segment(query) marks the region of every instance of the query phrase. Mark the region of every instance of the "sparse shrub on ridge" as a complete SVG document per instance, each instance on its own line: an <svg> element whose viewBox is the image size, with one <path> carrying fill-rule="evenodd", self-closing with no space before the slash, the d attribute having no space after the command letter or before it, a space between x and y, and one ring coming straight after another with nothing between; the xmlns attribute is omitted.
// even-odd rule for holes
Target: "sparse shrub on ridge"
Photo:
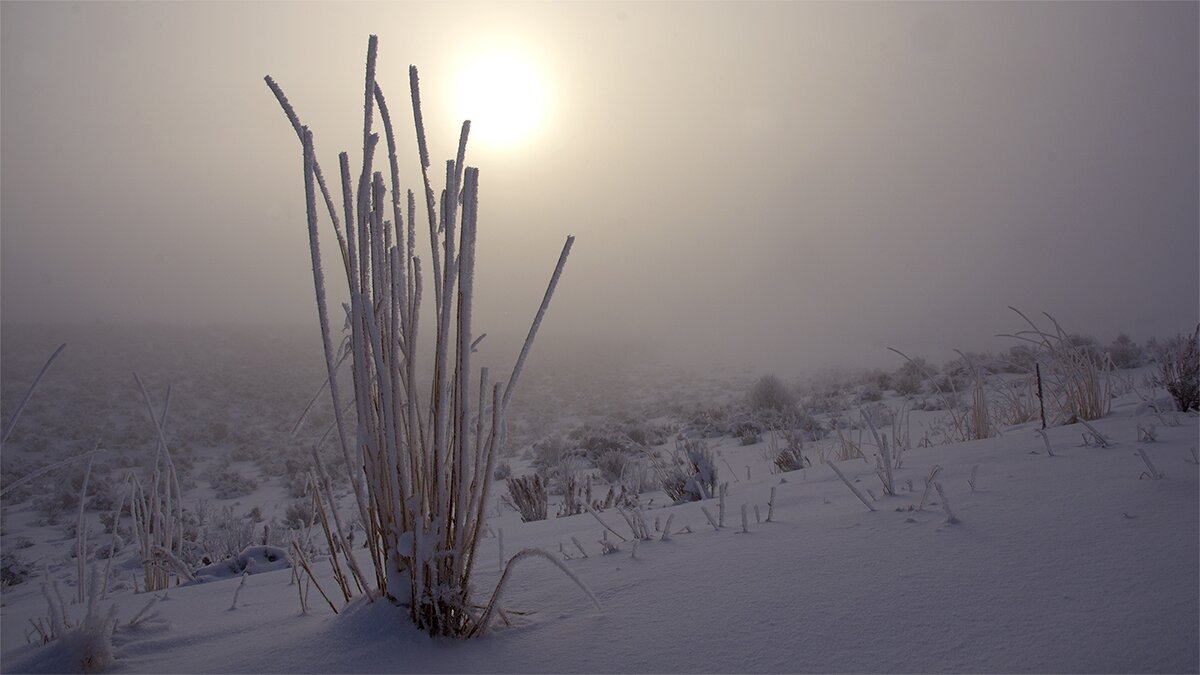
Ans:
<svg viewBox="0 0 1200 675"><path fill-rule="evenodd" d="M683 439L678 442L676 450L668 463L659 463L656 468L663 491L676 503L701 500L712 497L715 493L718 473L713 452L702 439Z"/></svg>
<svg viewBox="0 0 1200 675"><path fill-rule="evenodd" d="M1178 336L1162 354L1159 360L1158 382L1171 394L1179 411L1200 410L1200 325L1191 336Z"/></svg>
<svg viewBox="0 0 1200 675"><path fill-rule="evenodd" d="M795 405L795 397L791 392L777 376L769 374L761 377L752 387L748 396L748 403L751 410L775 410L779 412L787 412L793 409Z"/></svg>
<svg viewBox="0 0 1200 675"><path fill-rule="evenodd" d="M1145 353L1141 346L1124 333L1120 333L1108 346L1107 353L1114 367L1121 369L1128 369L1137 368L1145 364Z"/></svg>
<svg viewBox="0 0 1200 675"><path fill-rule="evenodd" d="M1043 312L1053 327L1044 330L1017 309L1009 307L1029 325L1030 329L1006 336L1024 341L1039 348L1039 362L1043 363L1042 374L1044 387L1049 401L1053 403L1062 422L1072 423L1078 420L1092 420L1101 418L1108 414L1111 404L1112 384L1106 368L1107 360L1100 354L1093 338L1067 333L1050 314Z"/></svg>
<svg viewBox="0 0 1200 675"><path fill-rule="evenodd" d="M616 484L620 482L626 467L630 460L629 456L624 450L610 450L595 459L595 466L600 472L600 477L606 482L610 484Z"/></svg>

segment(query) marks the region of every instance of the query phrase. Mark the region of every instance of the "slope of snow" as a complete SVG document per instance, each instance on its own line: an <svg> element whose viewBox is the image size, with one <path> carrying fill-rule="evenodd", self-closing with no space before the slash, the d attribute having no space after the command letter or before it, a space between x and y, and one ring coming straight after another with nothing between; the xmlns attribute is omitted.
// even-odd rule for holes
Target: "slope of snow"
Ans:
<svg viewBox="0 0 1200 675"><path fill-rule="evenodd" d="M545 561L530 560L516 570L503 606L515 612L483 639L462 643L431 639L407 626L402 610L358 599L336 616L315 591L310 596L310 614L301 617L290 570L251 575L231 611L238 578L172 588L155 608L162 620L124 628L150 596L126 594L113 597L123 624L113 640L119 672L1197 672L1200 631L1200 511L1197 467L1188 450L1197 441L1197 417L1179 416L1180 426L1158 428L1158 442L1136 443L1136 424L1158 423L1129 405L1093 425L1114 442L1107 448L1081 446L1081 424L1049 430L1056 457L1048 457L1032 426L1007 429L1001 438L906 452L896 483L913 482L914 492L878 498L871 513L825 465L781 475L745 474L730 482L725 529L713 531L697 503L647 510L648 522L674 516L671 541L653 540L601 556L602 526L589 514L522 524L513 512L493 519L492 528L503 530L506 557L530 545L573 556L566 563L600 599L605 609L599 613L569 580ZM3 672L54 672L65 668L55 648L24 645L28 619L46 614L36 582L4 593ZM959 523L949 525L939 503L916 512L927 472L937 463L944 468L940 480ZM485 600L500 575L498 541L484 540L476 593ZM882 494L872 466L856 459L838 465L862 489ZM760 448L727 441L722 455L732 465L761 464ZM1145 467L1135 451L1144 448L1165 479L1138 479ZM776 522L756 523L754 505L765 519L771 486L777 487ZM631 537L620 515L611 510L600 515L616 531ZM334 589L327 562L315 564L326 592ZM740 533L740 505L748 504L750 533ZM570 538L578 538L590 557L581 557ZM976 491L966 481L978 464ZM716 499L701 503L716 517Z"/></svg>

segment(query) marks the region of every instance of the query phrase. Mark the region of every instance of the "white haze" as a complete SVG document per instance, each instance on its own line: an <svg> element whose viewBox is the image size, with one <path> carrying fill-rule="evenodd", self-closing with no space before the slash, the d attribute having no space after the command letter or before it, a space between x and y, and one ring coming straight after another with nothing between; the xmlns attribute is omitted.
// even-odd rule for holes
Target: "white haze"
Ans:
<svg viewBox="0 0 1200 675"><path fill-rule="evenodd" d="M323 165L335 168L337 151L361 154L362 65L368 33L381 36L380 80L407 140L407 64L420 67L435 169L452 152L459 121L450 117L458 67L481 50L515 45L538 61L550 97L544 128L524 146L470 149L468 162L481 167L482 202L476 329L509 338L526 328L566 234L579 237L543 333L546 348L563 352L612 343L693 363L796 369L842 363L897 365L885 345L943 357L950 348L1007 347L992 335L1021 328L1007 306L1054 313L1071 330L1109 339L1122 330L1139 339L1189 330L1199 319L1200 70L1197 63L1200 6L1195 3L568 3L548 4L32 3L0 2L0 288L4 323L266 323L303 326L318 341L304 219L299 143L261 78L273 74L313 130ZM410 141L402 150L405 187L418 185Z"/></svg>

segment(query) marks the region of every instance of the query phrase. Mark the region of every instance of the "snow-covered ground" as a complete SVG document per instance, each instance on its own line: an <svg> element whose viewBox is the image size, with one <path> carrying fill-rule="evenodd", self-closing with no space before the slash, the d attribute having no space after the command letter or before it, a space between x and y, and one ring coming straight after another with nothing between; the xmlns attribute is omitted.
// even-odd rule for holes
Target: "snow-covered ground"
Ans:
<svg viewBox="0 0 1200 675"><path fill-rule="evenodd" d="M1156 416L1133 391L1116 399L1110 416L1091 424L1110 441L1107 448L1084 444L1084 425L1055 426L1047 432L1055 456L1047 456L1035 422L1003 429L1000 438L908 450L896 475L899 495L884 496L873 464L858 458L837 463L877 510L871 512L825 464L783 474L770 474L763 442L742 447L736 438L715 439L721 481L729 481L724 527L715 532L700 507L719 517L717 499L672 506L661 492L642 495L654 538L638 543L620 542L587 513L548 519L524 524L516 512L497 506L474 583L477 595L485 599L498 581L500 556L537 546L559 557L601 600L599 611L567 577L544 560L531 559L518 566L503 602L508 618L484 638L460 643L430 638L408 626L403 610L358 598L336 615L314 591L303 616L292 574L286 569L244 577L215 580L151 595L123 587L108 596L120 623L113 638L114 672L1194 672L1200 662L1200 489L1193 451L1198 435L1196 415ZM38 574L2 593L2 671L55 672L78 670L72 643L27 644L32 622L48 615ZM22 535L44 548L49 575L60 580L70 618L80 620L72 562L54 559L74 541L47 535L26 505L6 509L5 545ZM935 465L957 523L950 523L935 490L922 511L925 478ZM265 486L236 502L243 508L284 499L277 485ZM627 540L633 533L615 509L599 516ZM335 588L329 563L319 559L314 569L326 592ZM1164 478L1151 479L1137 450L1144 450ZM137 559L118 556L117 568L132 579ZM1157 441L1139 442L1138 426L1155 426ZM128 625L154 596L160 598L136 625ZM776 492L773 523L765 521L772 487ZM619 551L601 554L601 539L619 544ZM670 517L672 534L666 542L658 531ZM515 474L525 471L525 462L513 458ZM745 504L749 532L741 532Z"/></svg>

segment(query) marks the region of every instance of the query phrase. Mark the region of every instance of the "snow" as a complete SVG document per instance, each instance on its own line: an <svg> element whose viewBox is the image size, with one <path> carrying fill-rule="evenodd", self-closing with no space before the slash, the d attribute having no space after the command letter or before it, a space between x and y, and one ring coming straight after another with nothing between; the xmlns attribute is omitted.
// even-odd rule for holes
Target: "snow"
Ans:
<svg viewBox="0 0 1200 675"><path fill-rule="evenodd" d="M131 628L125 624L146 604L146 594L110 594L122 623L114 636L115 672L977 672L1196 672L1198 661L1198 469L1188 453L1197 436L1197 417L1181 416L1182 425L1158 429L1158 442L1136 443L1136 425L1155 423L1129 404L1092 425L1115 442L1108 449L1083 446L1079 424L1048 430L1056 456L1048 457L1033 425L1008 429L1001 438L908 451L896 473L897 485L915 484L867 510L826 466L731 482L728 497L731 514L745 504L765 509L771 487L777 487L775 523L750 522L747 534L732 520L718 533L705 524L701 502L647 510L647 522L674 516L670 541L653 538L613 555L599 555L603 528L588 514L523 524L513 512L492 519L492 528L503 527L508 551L540 546L558 556L560 542L572 557L564 562L597 596L605 609L597 611L569 578L542 560L515 567L503 601L511 627L498 619L487 637L460 643L431 639L408 626L402 609L358 598L337 615L313 593L309 614L302 617L291 572L283 568L247 577L235 611L229 609L239 578L171 588L154 608L161 619ZM2 614L4 672L51 672L65 669L63 641L44 647L23 644L27 620L46 613L32 582L6 590ZM939 478L961 522L951 525L937 505L916 512L926 474L936 463L944 468ZM732 465L762 464L760 449L727 438L719 449ZM853 459L839 464L850 480L881 495L872 465ZM476 595L485 602L499 578L497 566L482 563L476 576ZM1144 481L1138 449L1144 449L1166 478ZM313 565L325 590L335 589L327 562ZM628 526L610 510L598 515L620 532ZM484 558L497 555L495 538L482 544ZM589 557L579 555L570 538L581 541ZM976 491L966 482L978 464Z"/></svg>

